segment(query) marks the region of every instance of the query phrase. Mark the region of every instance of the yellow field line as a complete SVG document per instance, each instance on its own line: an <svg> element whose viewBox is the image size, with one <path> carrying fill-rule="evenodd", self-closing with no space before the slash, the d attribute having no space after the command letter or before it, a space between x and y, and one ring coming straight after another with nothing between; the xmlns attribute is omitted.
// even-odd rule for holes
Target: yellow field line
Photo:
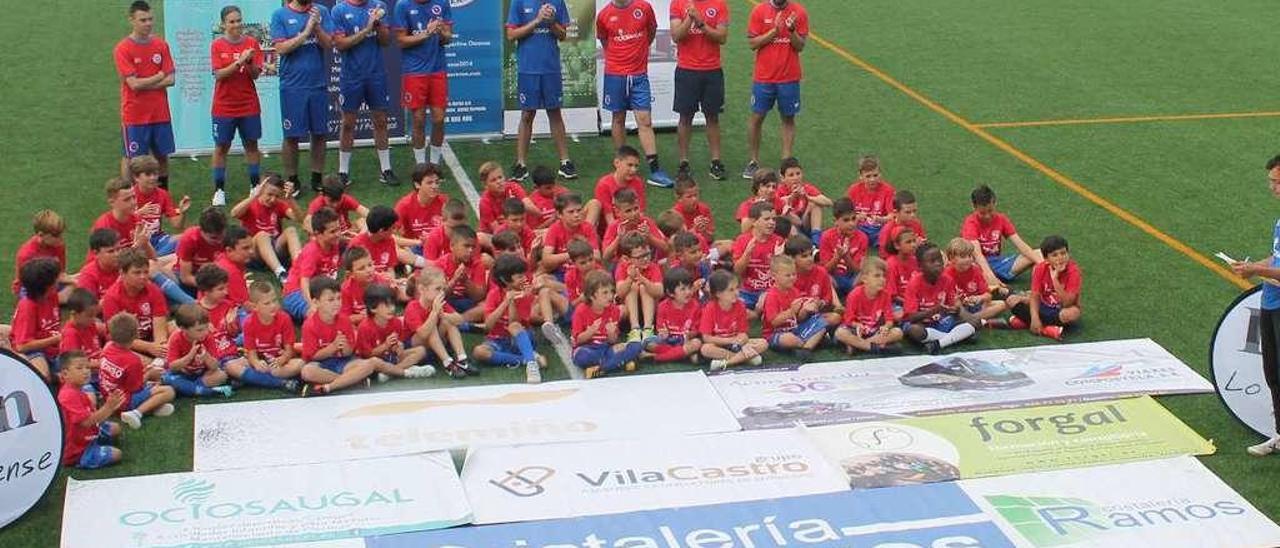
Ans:
<svg viewBox="0 0 1280 548"><path fill-rule="evenodd" d="M808 37L853 65L862 69L926 107L1012 156L1066 188L1074 192L1217 274L1224 279L1242 289L1253 287L1249 282L1237 276L1222 264L1200 253L1181 241L1158 229L1135 214L1124 209L1092 191L1069 177L1051 168L1005 141L928 98L869 63L832 42L814 33Z"/></svg>
<svg viewBox="0 0 1280 548"><path fill-rule="evenodd" d="M1089 118L1073 119L1058 119L1029 121L997 122L973 124L979 128L1010 128L1101 124L1116 124L1179 121L1280 117L1280 111L1262 111L1256 112L1217 113L1176 115L1163 115Z"/></svg>

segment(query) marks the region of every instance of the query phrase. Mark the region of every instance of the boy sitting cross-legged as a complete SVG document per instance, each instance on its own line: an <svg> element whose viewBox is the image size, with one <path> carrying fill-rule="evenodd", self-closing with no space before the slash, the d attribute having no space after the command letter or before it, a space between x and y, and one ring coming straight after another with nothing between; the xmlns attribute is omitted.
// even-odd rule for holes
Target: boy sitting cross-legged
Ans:
<svg viewBox="0 0 1280 548"><path fill-rule="evenodd" d="M267 375L279 382L281 388L287 391L295 391L300 387L296 380L305 364L295 349L295 334L294 325L288 315L282 310L274 286L264 280L254 281L249 290L250 299L247 305L251 313L244 321L243 326L245 358L249 366L241 376L248 382L266 387L269 383L258 374Z"/></svg>
<svg viewBox="0 0 1280 548"><path fill-rule="evenodd" d="M339 282L331 278L322 276L311 280L311 307L315 310L305 321L302 328L302 357L306 362L301 372L302 379L310 384L302 389L302 396L326 394L361 383L366 383L380 360L376 358L364 359L354 357L355 331L348 318L342 317L339 313L341 305Z"/></svg>
<svg viewBox="0 0 1280 548"><path fill-rule="evenodd" d="M473 354L481 362L513 368L524 365L527 383L534 384L541 382L541 368L546 366L545 358L535 352L531 331L526 326L538 325L555 319L545 317L546 305L540 305L538 301L549 301L557 299L561 303L556 308L562 311L567 304L563 295L558 294L544 279L531 282L527 274L528 266L524 260L512 254L504 254L495 259L490 290L484 304L484 328L488 334L485 341L473 349Z"/></svg>
<svg viewBox="0 0 1280 548"><path fill-rule="evenodd" d="M89 359L80 351L69 351L63 357L60 377L62 384L57 394L57 399L61 410L64 433L62 464L83 469L97 469L119 462L123 456L121 450L110 445L121 432L119 424L107 420L126 402L122 392L114 392L107 396L100 406L96 405L94 396L84 389L90 378Z"/></svg>
<svg viewBox="0 0 1280 548"><path fill-rule="evenodd" d="M470 374L478 375L481 371L473 365L467 356L459 328L463 318L446 301L447 288L444 273L435 267L429 266L418 274L416 285L417 297L405 307L403 318L406 341L411 346L430 348L440 361L448 375L455 379L464 378ZM445 344L446 340L454 353L451 358Z"/></svg>
<svg viewBox="0 0 1280 548"><path fill-rule="evenodd" d="M209 318L205 310L196 304L179 305L175 312L175 323L178 328L169 338L166 373L162 377L163 383L173 388L179 395L202 397L218 395L224 397L233 396L232 388L226 385L227 376L220 366L220 351L217 347L216 337L212 337Z"/></svg>
<svg viewBox="0 0 1280 548"><path fill-rule="evenodd" d="M108 398L118 392L124 400L120 414L121 421L133 429L141 428L143 415L152 414L160 417L169 416L174 412L173 401L175 394L173 387L161 385L147 378L149 373L143 364L141 357L130 349L138 335L138 320L131 313L121 312L112 317L108 322L110 341L104 348L100 368L100 391Z"/></svg>
<svg viewBox="0 0 1280 548"><path fill-rule="evenodd" d="M390 287L379 284L372 284L364 292L365 306L369 317L359 325L356 337L356 349L359 356L366 359L376 358L375 367L378 372L378 380L383 383L393 377L424 378L431 376L436 371L430 366L420 365L426 356L425 348L421 346L407 346L401 338L405 330L404 322L395 315L396 293Z"/></svg>
<svg viewBox="0 0 1280 548"><path fill-rule="evenodd" d="M1032 273L1032 283L1029 293L1010 297L1008 301L1014 315L1009 323L1011 328L1018 329L1027 328L1034 334L1056 339L1061 339L1064 328L1078 321L1081 315L1080 296L1082 277L1079 267L1070 257L1067 241L1060 236L1052 235L1044 238L1040 250L1046 260L1035 266Z"/></svg>
<svg viewBox="0 0 1280 548"><path fill-rule="evenodd" d="M903 337L903 331L895 326L892 296L887 287L887 264L875 256L864 259L858 284L848 296L842 324L835 332L835 338L851 355L855 350L876 354L894 354L902 352L898 343Z"/></svg>

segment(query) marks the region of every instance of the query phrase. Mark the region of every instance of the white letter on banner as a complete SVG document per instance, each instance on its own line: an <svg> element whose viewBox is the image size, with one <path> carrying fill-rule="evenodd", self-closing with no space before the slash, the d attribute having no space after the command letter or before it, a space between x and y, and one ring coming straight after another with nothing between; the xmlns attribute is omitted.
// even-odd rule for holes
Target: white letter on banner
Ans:
<svg viewBox="0 0 1280 548"><path fill-rule="evenodd" d="M727 548L732 546L732 537L724 532L713 529L697 529L686 534L685 541L689 548L712 548L709 543L718 543L719 548Z"/></svg>

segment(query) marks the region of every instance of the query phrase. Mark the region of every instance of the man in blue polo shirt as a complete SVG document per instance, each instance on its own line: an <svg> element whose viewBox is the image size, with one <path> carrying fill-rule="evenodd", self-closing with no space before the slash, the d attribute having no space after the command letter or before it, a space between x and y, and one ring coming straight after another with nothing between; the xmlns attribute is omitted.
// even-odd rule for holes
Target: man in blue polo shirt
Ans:
<svg viewBox="0 0 1280 548"><path fill-rule="evenodd" d="M402 82L403 106L410 110L412 119L411 136L414 157L417 164L427 163L425 127L428 108L430 111L432 128L431 137L430 164L439 165L443 150L445 113L447 102L447 73L444 47L453 39L452 16L449 0L399 0L395 8L392 23L398 45L402 48Z"/></svg>
<svg viewBox="0 0 1280 548"><path fill-rule="evenodd" d="M1261 315L1259 324L1263 374L1269 389L1277 434L1265 441L1247 448L1248 453L1255 456L1265 456L1280 451L1280 358L1277 351L1280 346L1280 284L1280 251L1280 219L1273 226L1272 249L1269 258L1255 262L1236 262L1230 266L1237 275L1247 278L1258 276L1262 279L1261 304ZM1280 155L1269 160L1266 166L1268 173L1269 187L1274 197L1280 197Z"/></svg>
<svg viewBox="0 0 1280 548"><path fill-rule="evenodd" d="M384 18L389 16L386 4L381 0L339 0L332 10L334 46L341 56L341 68L339 81L342 116L341 121L339 159L339 177L344 184L350 184L350 162L353 148L357 113L362 108L368 108L373 125L374 140L380 167L379 182L392 186L400 184L391 167L387 125L388 96L386 74L381 48L390 43L389 25L384 24Z"/></svg>
<svg viewBox="0 0 1280 548"><path fill-rule="evenodd" d="M328 76L324 53L331 45L331 20L328 8L313 4L312 0L291 0L273 13L270 25L270 35L279 56L279 90L284 141L282 153L285 173L288 180L294 183L294 192L298 191L298 140L309 136L311 147L311 188L319 192L324 169L329 103L326 87Z"/></svg>
<svg viewBox="0 0 1280 548"><path fill-rule="evenodd" d="M558 150L560 161L559 175L567 180L577 178L577 172L568 155L566 132L561 111L563 100L563 85L559 42L567 38L567 27L570 23L569 12L564 0L512 0L506 25L506 37L517 43L517 93L522 114L519 127L516 152L517 158L509 176L522 182L529 174L526 164L527 152L531 140L533 121L539 108L546 111L552 135Z"/></svg>

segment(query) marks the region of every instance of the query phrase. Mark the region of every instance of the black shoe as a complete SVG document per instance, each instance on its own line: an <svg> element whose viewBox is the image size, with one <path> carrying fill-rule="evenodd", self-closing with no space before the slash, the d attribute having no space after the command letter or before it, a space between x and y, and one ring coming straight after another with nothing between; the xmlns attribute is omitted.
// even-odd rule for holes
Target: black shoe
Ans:
<svg viewBox="0 0 1280 548"><path fill-rule="evenodd" d="M940 344L936 341L926 341L923 346L926 352L931 355L936 355L940 354L941 350Z"/></svg>
<svg viewBox="0 0 1280 548"><path fill-rule="evenodd" d="M727 170L723 163L719 159L711 160L709 171L709 175L715 180L725 180L727 175Z"/></svg>
<svg viewBox="0 0 1280 548"><path fill-rule="evenodd" d="M473 376L477 376L481 374L481 370L467 358L467 359L460 360L455 362L462 371L468 375Z"/></svg>
<svg viewBox="0 0 1280 548"><path fill-rule="evenodd" d="M289 198L294 199L300 197L301 193L301 187L300 182L296 175L287 179L287 182L292 183L292 191L289 195Z"/></svg>
<svg viewBox="0 0 1280 548"><path fill-rule="evenodd" d="M575 166L571 160L564 160L560 165L558 171L558 175L562 178L569 180L576 179L578 176L578 172Z"/></svg>
<svg viewBox="0 0 1280 548"><path fill-rule="evenodd" d="M340 172L338 175L340 181L344 187L349 187L351 184L351 179L349 174ZM321 188L317 188L313 183L313 189L319 192Z"/></svg>
<svg viewBox="0 0 1280 548"><path fill-rule="evenodd" d="M512 164L510 178L519 181L525 181L529 175L529 171L525 165L518 163Z"/></svg>
<svg viewBox="0 0 1280 548"><path fill-rule="evenodd" d="M759 168L759 164L755 161L750 161L745 167L743 171L742 176L744 179L751 180L754 178L755 173Z"/></svg>
<svg viewBox="0 0 1280 548"><path fill-rule="evenodd" d="M681 160L677 169L677 178L684 177L691 177L691 166L687 160Z"/></svg>
<svg viewBox="0 0 1280 548"><path fill-rule="evenodd" d="M282 387L283 391L290 394L301 394L303 389L306 385L295 379L284 380Z"/></svg>
<svg viewBox="0 0 1280 548"><path fill-rule="evenodd" d="M319 193L322 191L323 177L317 177L314 173L311 179L310 184L311 188L314 192ZM349 182L344 182L344 185L349 185ZM340 177L341 180L341 174Z"/></svg>
<svg viewBox="0 0 1280 548"><path fill-rule="evenodd" d="M449 377L453 379L463 379L467 377L467 373L455 361L445 365L445 370Z"/></svg>
<svg viewBox="0 0 1280 548"><path fill-rule="evenodd" d="M802 364L808 363L812 361L812 351L807 349L801 348L794 351L794 355L797 361Z"/></svg>
<svg viewBox="0 0 1280 548"><path fill-rule="evenodd" d="M382 172L379 178L380 183L387 186L399 186L400 182L398 178L392 170L387 170Z"/></svg>

